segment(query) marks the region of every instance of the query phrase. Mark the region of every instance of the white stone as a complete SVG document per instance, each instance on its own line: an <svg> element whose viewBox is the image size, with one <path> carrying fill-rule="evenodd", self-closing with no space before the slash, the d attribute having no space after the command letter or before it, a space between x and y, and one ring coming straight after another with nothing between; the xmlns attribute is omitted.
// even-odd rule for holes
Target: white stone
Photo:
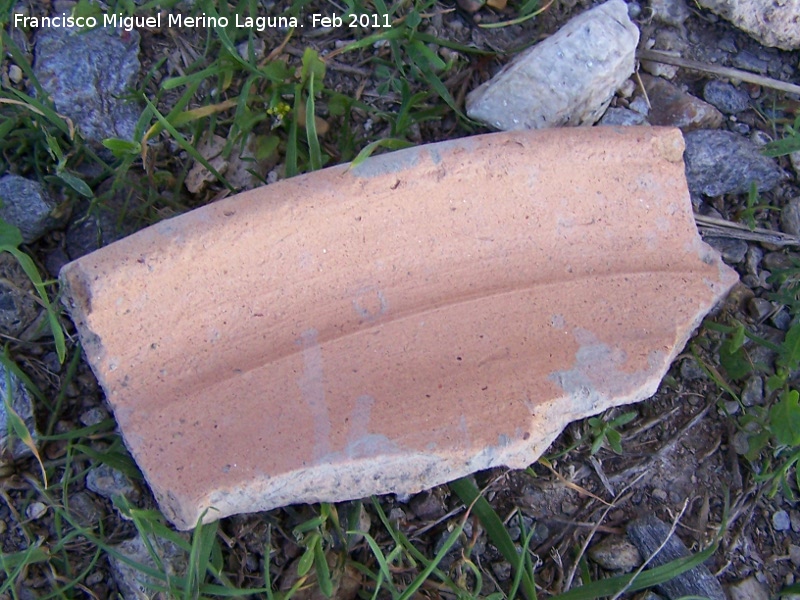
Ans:
<svg viewBox="0 0 800 600"><path fill-rule="evenodd" d="M800 48L800 0L775 0L766 2L762 0L698 0L698 4L710 10L728 20L764 45L776 47L786 50L792 50Z"/></svg>
<svg viewBox="0 0 800 600"><path fill-rule="evenodd" d="M466 100L468 116L501 130L535 129L568 125L592 125L604 114L614 93L633 73L635 51L640 33L628 16L627 7L623 0L609 1L572 19L554 35L521 54L492 79L471 92Z"/></svg>

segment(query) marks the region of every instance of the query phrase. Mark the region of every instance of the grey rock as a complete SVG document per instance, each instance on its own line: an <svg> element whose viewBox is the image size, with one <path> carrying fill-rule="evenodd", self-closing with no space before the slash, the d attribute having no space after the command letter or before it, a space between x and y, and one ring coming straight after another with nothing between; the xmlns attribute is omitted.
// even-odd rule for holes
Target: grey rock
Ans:
<svg viewBox="0 0 800 600"><path fill-rule="evenodd" d="M686 380L699 380L708 379L708 375L701 368L695 359L691 358L687 358L681 362L680 371L681 377Z"/></svg>
<svg viewBox="0 0 800 600"><path fill-rule="evenodd" d="M791 317L785 308L781 308L770 317L770 322L778 329L782 331L786 331L790 328L791 322Z"/></svg>
<svg viewBox="0 0 800 600"><path fill-rule="evenodd" d="M604 569L611 571L619 571L624 573L628 573L642 564L642 558L637 548L629 541L623 537L617 536L608 536L600 542L591 547L588 551L589 557L597 564Z"/></svg>
<svg viewBox="0 0 800 600"><path fill-rule="evenodd" d="M123 496L128 499L135 502L139 497L139 492L129 477L120 471L106 464L101 463L88 471L86 478L86 487L93 492L105 498L112 499L116 496Z"/></svg>
<svg viewBox="0 0 800 600"><path fill-rule="evenodd" d="M71 118L86 140L99 143L106 138L120 138L133 141L135 125L141 112L137 104L124 98L135 85L140 67L138 57L140 36L136 30L118 33L111 29L101 28L86 32L64 28L41 28L36 36L34 72L43 89L51 96L57 111Z"/></svg>
<svg viewBox="0 0 800 600"><path fill-rule="evenodd" d="M512 570L511 564L507 562L504 561L492 563L491 567L494 574L496 578L500 581L506 581L511 578Z"/></svg>
<svg viewBox="0 0 800 600"><path fill-rule="evenodd" d="M148 539L149 545L157 555L161 564L157 566L153 559L143 538L139 536L113 547L114 552L108 552L108 561L115 581L124 600L148 600L162 597L161 593L154 591L158 583L137 569L124 559L155 569L170 576L181 575L186 571L187 561L187 554L172 542L153 536Z"/></svg>
<svg viewBox="0 0 800 600"><path fill-rule="evenodd" d="M626 529L628 538L636 546L643 557L651 557L663 543L663 547L652 559L649 564L650 568L658 567L675 559L688 556L690 553L681 540L673 534L667 539L671 527L653 515L646 515L629 523ZM656 587L657 591L671 600L685 596L700 596L715 600L728 600L719 582L710 572L706 566L701 564Z"/></svg>
<svg viewBox="0 0 800 600"><path fill-rule="evenodd" d="M599 125L604 126L630 126L641 125L646 123L644 115L629 109L624 108L610 107L600 120Z"/></svg>
<svg viewBox="0 0 800 600"><path fill-rule="evenodd" d="M438 494L432 491L425 491L413 496L409 502L409 506L416 517L423 520L434 521L442 517L447 511L445 506Z"/></svg>
<svg viewBox="0 0 800 600"><path fill-rule="evenodd" d="M68 495L68 510L70 514L81 527L90 528L98 524L103 515L100 509L89 493L82 491Z"/></svg>
<svg viewBox="0 0 800 600"><path fill-rule="evenodd" d="M29 243L34 242L58 223L50 216L56 205L42 185L36 182L17 175L10 174L0 178L0 218L9 223L19 228L24 242Z"/></svg>
<svg viewBox="0 0 800 600"><path fill-rule="evenodd" d="M711 10L722 17L728 20L764 45L777 47L786 50L800 49L800 0L785 0L765 2L761 0L697 0L700 5Z"/></svg>
<svg viewBox="0 0 800 600"><path fill-rule="evenodd" d="M745 241L738 239L715 237L708 237L703 240L715 249L721 254L724 261L730 264L738 264L744 261L747 250L747 244Z"/></svg>
<svg viewBox="0 0 800 600"><path fill-rule="evenodd" d="M659 77L652 77L642 74L641 78L650 100L650 111L648 115L648 121L653 125L680 127L685 132L697 129L720 127L724 119L723 115L713 106L694 96L685 92L673 84Z"/></svg>
<svg viewBox="0 0 800 600"><path fill-rule="evenodd" d="M787 254L780 252L770 252L765 255L762 261L763 266L771 271L788 269L793 267L794 263L792 259L796 260L800 260L800 256L792 254Z"/></svg>
<svg viewBox="0 0 800 600"><path fill-rule="evenodd" d="M0 456L7 455L16 460L32 455L30 449L15 435L9 435L8 416L5 399L9 396L7 386L7 371L4 366L0 366L0 415ZM32 398L24 384L13 373L9 373L11 386L10 405L15 413L22 419L28 431L36 442L37 436Z"/></svg>
<svg viewBox="0 0 800 600"><path fill-rule="evenodd" d="M800 198L794 198L787 203L782 210L781 215L781 229L786 233L796 236L800 236Z"/></svg>
<svg viewBox="0 0 800 600"><path fill-rule="evenodd" d="M738 50L736 42L732 35L727 34L718 39L718 49L730 54L735 54Z"/></svg>
<svg viewBox="0 0 800 600"><path fill-rule="evenodd" d="M800 568L800 546L793 544L789 545L789 552L790 560L794 566Z"/></svg>
<svg viewBox="0 0 800 600"><path fill-rule="evenodd" d="M730 600L769 600L770 597L769 592L764 585L757 581L756 577L750 577L730 585L728 588Z"/></svg>
<svg viewBox="0 0 800 600"><path fill-rule="evenodd" d="M792 530L796 533L800 533L800 511L792 510L790 513L790 521Z"/></svg>
<svg viewBox="0 0 800 600"><path fill-rule="evenodd" d="M746 267L748 274L757 275L759 265L765 253L757 246L750 246L747 251L746 256Z"/></svg>
<svg viewBox="0 0 800 600"><path fill-rule="evenodd" d="M685 135L686 149L685 153L686 171L689 188L692 193L700 193L710 196L719 196L725 194L742 194L750 192L751 183L755 182L759 192L771 190L783 179L784 174L773 159L763 156L752 142L734 133L717 130L700 130L690 132Z"/></svg>
<svg viewBox="0 0 800 600"><path fill-rule="evenodd" d="M774 308L771 302L763 298L753 297L748 303L748 311L753 318L758 321L763 321L773 312Z"/></svg>
<svg viewBox="0 0 800 600"><path fill-rule="evenodd" d="M634 71L635 50L639 39L639 30L628 17L627 6L623 0L610 0L573 18L555 34L521 54L491 80L483 84L469 94L466 105L470 117L501 130L534 129L567 125L593 124L602 116L615 92Z"/></svg>
<svg viewBox="0 0 800 600"><path fill-rule="evenodd" d="M744 406L749 407L762 404L764 400L763 387L763 380L760 376L754 375L747 379L741 394L741 399Z"/></svg>
<svg viewBox="0 0 800 600"><path fill-rule="evenodd" d="M38 501L32 503L27 506L25 513L27 518L31 520L37 520L43 517L47 512L47 506L42 502Z"/></svg>
<svg viewBox="0 0 800 600"><path fill-rule="evenodd" d="M725 414L730 415L734 415L738 413L740 408L739 403L735 400L728 400L724 402Z"/></svg>
<svg viewBox="0 0 800 600"><path fill-rule="evenodd" d="M748 94L744 91L738 89L731 84L717 80L709 80L704 87L703 94L705 100L726 114L736 114L748 109L750 104L750 99Z"/></svg>
<svg viewBox="0 0 800 600"><path fill-rule="evenodd" d="M746 50L742 50L733 57L732 63L736 68L761 74L766 74L768 70L769 65L768 61L763 60L754 55Z"/></svg>
<svg viewBox="0 0 800 600"><path fill-rule="evenodd" d="M649 115L650 107L646 99L642 96L638 96L632 100L629 106L630 109L646 117Z"/></svg>
<svg viewBox="0 0 800 600"><path fill-rule="evenodd" d="M684 0L651 0L650 5L654 18L666 24L676 27L681 27L690 14L689 10Z"/></svg>
<svg viewBox="0 0 800 600"><path fill-rule="evenodd" d="M108 411L102 407L98 406L90 409L81 414L79 418L81 424L87 427L99 424L110 417Z"/></svg>
<svg viewBox="0 0 800 600"><path fill-rule="evenodd" d="M35 290L32 283L16 258L9 253L3 252L0 256L0 333L12 337L18 337L35 321L40 312L41 308L35 299Z"/></svg>
<svg viewBox="0 0 800 600"><path fill-rule="evenodd" d="M791 528L791 524L788 512L784 510L778 510L773 514L772 519L773 528L777 531L787 531Z"/></svg>

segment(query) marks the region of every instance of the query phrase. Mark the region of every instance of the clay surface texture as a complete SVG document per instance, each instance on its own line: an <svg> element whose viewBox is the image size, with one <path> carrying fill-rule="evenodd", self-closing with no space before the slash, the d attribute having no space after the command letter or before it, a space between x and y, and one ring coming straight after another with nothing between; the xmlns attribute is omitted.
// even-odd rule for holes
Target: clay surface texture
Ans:
<svg viewBox="0 0 800 600"><path fill-rule="evenodd" d="M676 129L606 127L499 133L423 146L371 158L355 168L340 165L234 196L148 228L65 266L60 277L89 361L102 384L128 446L150 484L165 515L181 529L231 514L264 510L296 502L337 501L384 493L411 493L491 466L525 467L535 460L570 421L652 396L671 362L706 313L738 278L697 235L684 174L682 134Z"/></svg>

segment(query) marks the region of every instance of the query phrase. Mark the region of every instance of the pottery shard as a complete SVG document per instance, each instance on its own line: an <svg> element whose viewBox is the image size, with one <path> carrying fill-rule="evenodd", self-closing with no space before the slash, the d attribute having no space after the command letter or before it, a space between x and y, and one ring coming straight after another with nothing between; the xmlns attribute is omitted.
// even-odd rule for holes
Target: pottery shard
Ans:
<svg viewBox="0 0 800 600"><path fill-rule="evenodd" d="M633 73L636 47L639 39L639 31L628 16L626 3L622 0L609 1L572 19L554 35L521 54L492 79L468 94L466 108L469 116L500 130L536 129L567 125L592 125L602 116L615 92Z"/></svg>
<svg viewBox="0 0 800 600"><path fill-rule="evenodd" d="M167 517L181 528L235 513L262 510L297 502L336 501L383 493L410 493L492 466L524 467L536 459L570 421L650 396L699 321L738 278L697 235L684 175L682 135L676 129L603 127L492 134L428 145L371 158L356 167L337 166L231 197L153 226L64 266L60 277L88 359L103 386L126 441Z"/></svg>
<svg viewBox="0 0 800 600"><path fill-rule="evenodd" d="M698 0L699 5L709 9L726 19L766 46L778 47L784 50L792 50L800 48L800 0L773 0L765 2L764 0Z"/></svg>

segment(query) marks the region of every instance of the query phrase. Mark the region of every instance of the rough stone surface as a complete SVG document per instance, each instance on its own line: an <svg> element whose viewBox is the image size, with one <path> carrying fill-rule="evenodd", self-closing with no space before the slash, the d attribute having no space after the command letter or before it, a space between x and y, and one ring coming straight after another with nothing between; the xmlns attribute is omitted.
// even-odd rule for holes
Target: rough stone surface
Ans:
<svg viewBox="0 0 800 600"><path fill-rule="evenodd" d="M612 107L607 110L600 121L598 125L619 126L632 126L646 124L645 116L635 111L629 109Z"/></svg>
<svg viewBox="0 0 800 600"><path fill-rule="evenodd" d="M720 584L705 565L701 564L657 586L655 589L671 600L687 596L698 596L714 600L727 600L725 593ZM661 545L670 533L670 527L665 523L653 515L646 515L631 522L626 529L627 535L645 559L651 557ZM649 563L649 568L658 567L678 558L689 556L689 551L677 535L672 534L662 548Z"/></svg>
<svg viewBox="0 0 800 600"><path fill-rule="evenodd" d="M147 545L141 535L113 547L116 552L108 552L108 559L114 579L124 600L154 600L165 597L156 591L159 582L142 573L143 572L125 560L148 567L171 576L180 576L186 572L188 555L174 543L155 536L150 537ZM158 566L149 551L148 546L157 554L159 561Z"/></svg>
<svg viewBox="0 0 800 600"><path fill-rule="evenodd" d="M773 159L763 156L753 143L737 134L719 130L698 130L686 134L686 151L685 155L686 167L686 174L690 191L695 194L701 193L710 196L719 196L725 194L744 194L750 191L751 183L756 182L758 191L763 192L774 188L782 179L784 174Z"/></svg>
<svg viewBox="0 0 800 600"><path fill-rule="evenodd" d="M713 0L697 0L699 5L709 9L726 19L764 45L776 47L786 50L792 50L800 48L800 0Z"/></svg>
<svg viewBox="0 0 800 600"><path fill-rule="evenodd" d="M105 464L100 464L88 471L86 478L86 487L95 493L108 499L112 499L116 496L122 496L133 502L138 499L139 494L133 483L124 473Z"/></svg>
<svg viewBox="0 0 800 600"><path fill-rule="evenodd" d="M739 264L744 260L748 248L747 243L739 239L720 237L707 237L704 241L719 252L724 260L730 264Z"/></svg>
<svg viewBox="0 0 800 600"><path fill-rule="evenodd" d="M781 212L781 229L786 233L796 236L800 236L800 198L794 198L787 203L783 208Z"/></svg>
<svg viewBox="0 0 800 600"><path fill-rule="evenodd" d="M125 439L167 517L181 528L192 527L207 507L207 519L294 503L357 498L378 493L410 493L492 466L524 467L536 460L569 421L650 396L702 317L738 278L698 236L684 179L682 135L676 129L601 127L490 134L424 146L372 158L357 167L337 166L231 197L151 227L64 266L60 277L89 362L104 388Z"/></svg>
<svg viewBox="0 0 800 600"><path fill-rule="evenodd" d="M642 564L642 558L637 548L629 541L623 537L617 536L608 536L600 542L589 548L588 553L589 557L597 564L603 568L610 571L620 571L626 573L631 571Z"/></svg>
<svg viewBox="0 0 800 600"><path fill-rule="evenodd" d="M19 228L25 243L30 243L35 241L55 225L55 220L50 217L51 213L56 207L55 203L41 184L17 175L10 174L0 178L0 218L9 223Z"/></svg>
<svg viewBox="0 0 800 600"><path fill-rule="evenodd" d="M725 114L736 114L748 109L750 105L749 95L744 91L737 88L729 83L716 80L709 80L704 87L703 92L704 99Z"/></svg>
<svg viewBox="0 0 800 600"><path fill-rule="evenodd" d="M635 51L639 38L639 30L629 18L624 0L611 0L572 19L554 35L521 54L492 79L468 94L466 108L469 116L500 130L538 129L568 125L592 125L601 118L616 90L633 74Z"/></svg>
<svg viewBox="0 0 800 600"><path fill-rule="evenodd" d="M684 132L706 128L715 128L720 126L724 119L723 115L713 106L683 91L673 84L659 77L652 77L645 74L640 74L649 98L651 107L648 116L648 120L652 125L672 126L681 128Z"/></svg>
<svg viewBox="0 0 800 600"><path fill-rule="evenodd" d="M140 67L138 56L140 36L136 30L116 32L112 29L100 28L88 32L64 28L42 28L36 35L34 71L42 87L52 98L58 112L67 116L74 122L86 140L99 143L106 138L118 138L133 140L135 126L141 111L135 103L124 98L135 85Z"/></svg>
<svg viewBox="0 0 800 600"><path fill-rule="evenodd" d="M730 600L769 600L770 597L769 590L754 577L750 577L730 585L728 588Z"/></svg>
<svg viewBox="0 0 800 600"><path fill-rule="evenodd" d="M654 18L673 27L681 27L685 21L691 14L685 1L683 0L651 0L650 7Z"/></svg>
<svg viewBox="0 0 800 600"><path fill-rule="evenodd" d="M14 434L9 435L8 414L6 408L6 399L8 395L6 378L7 374L5 366L0 366L0 457L10 457L16 460L31 455L30 449ZM15 413L24 421L25 425L35 441L37 438L32 399L26 387L14 374L10 372L11 390L11 405Z"/></svg>

